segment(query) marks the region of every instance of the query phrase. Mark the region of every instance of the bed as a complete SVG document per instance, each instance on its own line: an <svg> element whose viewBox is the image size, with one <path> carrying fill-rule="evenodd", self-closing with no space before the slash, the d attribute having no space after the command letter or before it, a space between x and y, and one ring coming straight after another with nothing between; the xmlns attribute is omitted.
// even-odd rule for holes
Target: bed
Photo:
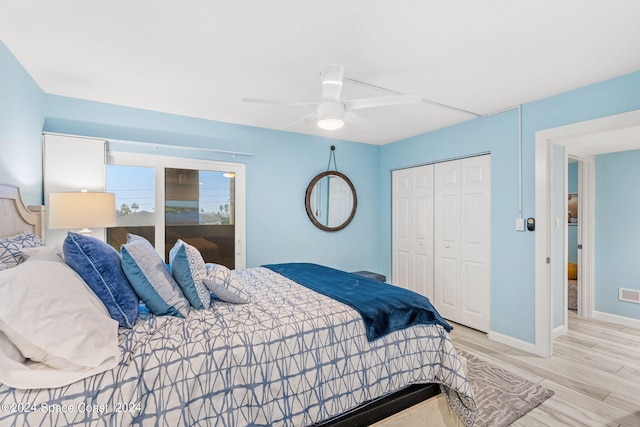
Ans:
<svg viewBox="0 0 640 427"><path fill-rule="evenodd" d="M360 314L347 305L312 290L266 267L254 267L233 272L250 302L243 304L234 304L214 299L206 310L190 309L184 318L149 314L142 305L131 328L115 327L117 352L64 386L23 388L0 384L0 425L49 425L100 426L151 425L160 426L191 425L223 426L264 425L300 426L313 425L403 425L472 425L477 411L472 390L461 362L444 328L438 324L418 325L394 331L370 342ZM0 185L0 238L26 231L42 236L42 208L25 209L15 187ZM32 364L29 378L50 375L78 375L73 367L51 368L40 364ZM74 322L89 329L91 318ZM0 271L0 287L5 286L2 275L8 273ZM99 338L73 336L79 341ZM23 264L36 264L31 258ZM58 269L69 267L47 264Z"/></svg>

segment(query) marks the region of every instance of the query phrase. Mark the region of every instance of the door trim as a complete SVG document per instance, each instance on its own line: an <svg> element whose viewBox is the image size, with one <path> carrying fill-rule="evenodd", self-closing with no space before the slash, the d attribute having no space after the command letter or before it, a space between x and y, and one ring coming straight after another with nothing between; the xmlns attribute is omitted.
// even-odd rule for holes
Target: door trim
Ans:
<svg viewBox="0 0 640 427"><path fill-rule="evenodd" d="M583 246L578 251L578 314L587 317L593 317L594 303L593 299L594 293L594 265L593 261L595 241L594 237L595 187L595 156L589 153L582 152L574 145L566 145L566 156L578 160L578 178L579 212L585 212L581 217L578 226L578 244ZM565 315L565 325L568 329L568 320Z"/></svg>
<svg viewBox="0 0 640 427"><path fill-rule="evenodd" d="M535 253L535 354L545 357L551 357L553 350L553 317L553 297L550 270L547 258L553 257L550 246L551 221L553 213L550 197L553 178L550 174L553 163L553 145L570 146L570 140L581 136L633 126L637 126L640 121L640 110L628 112L535 132L535 212L536 218ZM585 267L590 271L583 271L587 284L583 282L585 293L589 293L585 309L593 311L593 285L592 281L594 258L594 209L593 196L591 202L585 203L585 222L582 230L584 238L582 255ZM583 170L586 176L584 193L593 195L595 187L594 161L585 163L591 165L590 171ZM574 150L579 150L572 147L568 152L577 155Z"/></svg>

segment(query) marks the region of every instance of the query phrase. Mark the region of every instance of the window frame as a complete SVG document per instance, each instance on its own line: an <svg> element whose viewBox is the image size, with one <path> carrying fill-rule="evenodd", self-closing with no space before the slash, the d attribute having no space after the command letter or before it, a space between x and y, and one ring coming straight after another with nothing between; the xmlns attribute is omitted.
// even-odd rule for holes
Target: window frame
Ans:
<svg viewBox="0 0 640 427"><path fill-rule="evenodd" d="M235 269L246 268L246 252L243 245L246 240L246 165L241 163L168 156L115 151L109 151L106 160L106 164L112 165L145 167L154 168L155 184L155 206L156 212L164 212L165 200L165 168L188 169L231 172L235 174L235 198L234 202L235 216L235 239L234 243L235 257ZM165 228L164 215L155 215L155 249L162 257L165 252Z"/></svg>

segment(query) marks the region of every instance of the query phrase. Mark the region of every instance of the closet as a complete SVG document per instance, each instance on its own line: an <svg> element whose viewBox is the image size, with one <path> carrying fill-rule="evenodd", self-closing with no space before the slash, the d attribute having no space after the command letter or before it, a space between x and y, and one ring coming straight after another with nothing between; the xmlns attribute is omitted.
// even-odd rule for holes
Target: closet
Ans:
<svg viewBox="0 0 640 427"><path fill-rule="evenodd" d="M394 171L392 177L392 283L412 290L428 297L437 309L445 318L485 332L489 331L490 294L490 155L483 155Z"/></svg>

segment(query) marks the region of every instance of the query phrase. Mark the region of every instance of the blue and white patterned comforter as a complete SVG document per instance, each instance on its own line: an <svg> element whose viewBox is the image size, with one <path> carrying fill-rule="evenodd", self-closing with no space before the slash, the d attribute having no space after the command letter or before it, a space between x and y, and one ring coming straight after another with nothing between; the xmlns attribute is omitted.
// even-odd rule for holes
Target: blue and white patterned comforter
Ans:
<svg viewBox="0 0 640 427"><path fill-rule="evenodd" d="M452 407L468 424L472 424L476 409L472 391L453 346L444 329L437 325L421 325L394 332L373 342L367 340L363 322L356 311L343 304L308 289L268 269L259 267L237 271L252 302L238 305L216 302L205 311L192 310L186 319L150 316L138 319L133 329L120 331L121 361L115 369L57 389L19 390L0 385L0 425L59 426L115 426L138 425L161 426L228 426L263 425L304 426L333 417L371 399L393 392L413 383L440 383Z"/></svg>

